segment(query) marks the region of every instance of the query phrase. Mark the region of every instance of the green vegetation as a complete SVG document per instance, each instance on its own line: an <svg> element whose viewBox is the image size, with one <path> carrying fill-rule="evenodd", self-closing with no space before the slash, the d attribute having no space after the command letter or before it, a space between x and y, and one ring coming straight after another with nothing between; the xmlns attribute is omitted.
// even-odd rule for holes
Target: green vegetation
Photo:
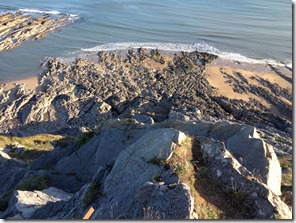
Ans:
<svg viewBox="0 0 296 223"><path fill-rule="evenodd" d="M29 191L40 190L46 189L50 187L50 180L48 176L46 175L42 175L40 176L36 176L29 178L28 178L24 180L20 183L17 185L16 189L18 190Z"/></svg>
<svg viewBox="0 0 296 223"><path fill-rule="evenodd" d="M66 148L70 143L71 142L75 141L76 139L76 138L71 136L67 136L65 137L60 139L56 141L57 145L63 148Z"/></svg>
<svg viewBox="0 0 296 223"><path fill-rule="evenodd" d="M28 149L35 149L41 147L48 147L52 148L52 146L50 146L50 142L63 138L62 136L58 135L43 134L39 134L37 135L25 137L12 137L0 136L0 147L5 147L8 145L20 144L21 145Z"/></svg>
<svg viewBox="0 0 296 223"><path fill-rule="evenodd" d="M167 163L169 167L173 169L175 173L179 178L181 182L185 182L190 188L191 195L193 196L195 203L194 211L196 212L200 219L219 219L221 211L211 203L204 199L203 193L198 186L202 186L205 187L205 178L202 179L202 184L198 183L199 179L196 178L195 162L193 156L193 146L194 140L188 136L182 143L181 145L176 147L173 154L171 158ZM212 187L210 183L206 185L207 190ZM203 167L200 169L205 170L205 168ZM200 170L200 173L204 174L204 170L202 173Z"/></svg>
<svg viewBox="0 0 296 223"><path fill-rule="evenodd" d="M91 183L88 188L85 194L83 201L84 204L87 205L91 204L99 195L101 195L100 189L100 185L98 184Z"/></svg>
<svg viewBox="0 0 296 223"><path fill-rule="evenodd" d="M187 184L190 189L191 195L194 199L194 211L198 216L199 219L241 219L248 214L248 208L243 204L246 194L242 191L234 190L229 193L225 193L219 186L219 184L210 178L210 169L205 164L202 159L202 155L200 152L200 148L198 140L187 137L180 146L175 147L172 157L167 161L162 160L155 158L150 161L152 163L156 165L162 165L167 167L173 169L175 174L179 177L179 181ZM158 215L149 211L145 210L147 219L157 219ZM155 182L161 181L160 176L156 175L151 179Z"/></svg>
<svg viewBox="0 0 296 223"><path fill-rule="evenodd" d="M64 137L57 135L43 134L39 134L37 135L25 137L12 137L0 136L0 147L6 148L10 149L9 155L13 158L16 158L25 161L30 161L37 158L44 153L50 151L54 149L54 147L52 144L53 141L59 140Z"/></svg>
<svg viewBox="0 0 296 223"><path fill-rule="evenodd" d="M192 183L192 174L194 179L194 167L191 162L193 160L192 149L192 139L188 137L182 143L182 145L178 146L174 149L174 152L170 160L167 161L168 166L173 169L176 175L179 176L180 180L186 182L188 181Z"/></svg>
<svg viewBox="0 0 296 223"><path fill-rule="evenodd" d="M292 188L292 178L293 174L292 173L293 167L292 162L293 164L292 156L283 156L278 158L281 166L282 168L282 187L291 188Z"/></svg>
<svg viewBox="0 0 296 223"><path fill-rule="evenodd" d="M279 157L278 159L282 168L287 169L293 168L292 167L292 156L282 156L284 157Z"/></svg>
<svg viewBox="0 0 296 223"><path fill-rule="evenodd" d="M79 145L81 146L82 145L89 141L95 134L95 132L91 131L83 133L80 137L78 137L76 141L78 144Z"/></svg>
<svg viewBox="0 0 296 223"><path fill-rule="evenodd" d="M155 157L151 159L150 162L151 163L158 166L165 165L165 160L162 159L157 157Z"/></svg>

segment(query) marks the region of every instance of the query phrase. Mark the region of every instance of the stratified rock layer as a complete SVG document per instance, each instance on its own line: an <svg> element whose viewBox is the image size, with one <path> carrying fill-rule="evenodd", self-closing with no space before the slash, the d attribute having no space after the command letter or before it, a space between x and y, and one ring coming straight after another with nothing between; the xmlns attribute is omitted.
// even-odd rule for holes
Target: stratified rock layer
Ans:
<svg viewBox="0 0 296 223"><path fill-rule="evenodd" d="M48 14L41 15L37 17L34 17L30 15L26 15L20 12L14 13L16 14L10 13L0 15L0 51L9 50L14 48L20 45L24 42L29 40L33 40L40 39L46 37L48 33L65 27L66 23L69 19L69 15L62 16L59 18L54 19Z"/></svg>
<svg viewBox="0 0 296 223"><path fill-rule="evenodd" d="M249 126L234 124L227 122L213 124L208 122L187 123L168 121L152 125L133 122L129 119L120 121L109 121L101 128L100 133L78 149L56 160L55 150L42 156L32 164L31 174L41 171L49 176L52 185L65 191L72 190L73 196L68 200L56 200L49 202L45 202L35 208L29 210L28 218L46 218L63 219L82 218L85 213L91 205L95 210L92 219L141 219L146 218L169 219L185 219L194 217L193 206L195 201L191 196L192 189L182 182L172 169L160 163L171 159L177 146L181 146L184 140L188 137L182 131L194 137L195 145L192 149L193 155L192 160L201 160L208 169L208 176L226 193L239 193L244 198L241 203L247 210L244 214L244 218L257 218L262 219L279 218L290 219L292 215L288 206L282 202L278 194L278 187L280 183L276 175L280 169L276 156L269 157L269 154L253 156L253 162L258 164L255 169L251 169L236 155L236 151L227 146L227 141L236 135L238 141L249 137L250 142L259 140L244 129L253 129ZM19 215L24 217L23 210L18 208L18 202L12 198L8 209L1 216L5 218L18 218ZM254 152L248 148L239 148L247 156ZM258 144L254 149L261 151L265 149L266 144ZM262 168L266 169L264 181L258 173ZM120 151L115 151L114 138L118 144ZM261 161L267 160L274 163L272 167ZM75 183L70 183L73 177L80 179ZM42 166L47 167L50 163L52 168L40 170ZM236 129L231 134L227 133L227 129ZM56 182L57 175L64 183ZM65 150L73 148L70 144ZM90 198L90 192L96 193ZM272 146L268 152L273 153ZM50 161L54 157L55 162ZM65 164L61 169L61 163Z"/></svg>
<svg viewBox="0 0 296 223"><path fill-rule="evenodd" d="M6 196L10 190L14 193L6 210L0 213L1 218L26 218L81 219L90 207L96 209L91 219L127 219L134 218L181 219L198 218L195 213L191 188L177 176L173 169L163 163L171 160L175 150L188 137L192 137L195 144L192 148L193 157L190 161L204 163L208 170L208 176L225 193L235 193L242 197L241 204L247 210L242 217L246 218L273 219L277 218L292 219L292 213L288 206L281 201L281 169L276 155L291 154L291 104L289 100L289 88L281 92L265 81L264 89L259 89L256 96L253 85L241 92L239 82L233 79L232 86L244 96L252 91L252 98L248 100L228 98L217 91L208 80L208 66L216 61L218 57L205 53L194 52L188 53L181 52L170 55L154 50L137 49L119 53L107 52L92 53L85 59L60 60L51 59L44 64L44 70L39 76L39 87L34 90L28 90L21 84L10 90L1 89L0 102L0 129L3 134L18 135L28 135L44 133L51 133L76 136L87 130L93 130L94 136L83 143L70 140L65 147L57 144L55 149L28 163L12 159L1 149L0 154L1 173L9 185L7 186L1 181L0 198ZM39 175L47 175L51 186L71 195L65 199L43 199L41 203L33 199L26 202L16 198L20 195L44 194L39 191L28 192L15 190L20 181ZM259 97L263 93L266 100L273 100L276 94L287 99L280 98L280 111L266 107ZM22 203L30 204L34 203L32 207L19 208Z"/></svg>
<svg viewBox="0 0 296 223"><path fill-rule="evenodd" d="M208 73L212 73L211 64L216 66L217 57L206 53L192 52L181 52L170 55L154 50L137 49L120 52L108 52L90 53L87 59L72 59L62 60L52 59L45 63L45 69L39 77L39 87L34 91L25 89L23 85L19 85L10 90L4 90L0 98L0 132L15 135L29 135L39 133L57 133L64 134L82 127L97 128L106 120L112 118L124 118L149 116L154 121L144 120L149 123L158 122L168 119L172 120L191 121L201 120L212 121L227 120L250 124L260 130L269 144L273 145L277 154L291 153L292 143L291 136L292 122L291 91L290 87L275 91L273 85L266 79L264 88L250 84L250 88L238 94L243 98L253 95L250 99L243 100L220 96L212 85L212 81L208 82ZM266 69L288 86L290 84L282 77L290 78L279 71L285 68L274 71L269 67L261 65ZM236 79L236 85L227 86L232 89L238 87L240 82ZM246 72L252 80L261 73L251 76ZM265 107L263 101L268 101ZM277 112L273 111L277 105ZM275 100L279 95L281 99ZM268 107L270 101L272 108Z"/></svg>

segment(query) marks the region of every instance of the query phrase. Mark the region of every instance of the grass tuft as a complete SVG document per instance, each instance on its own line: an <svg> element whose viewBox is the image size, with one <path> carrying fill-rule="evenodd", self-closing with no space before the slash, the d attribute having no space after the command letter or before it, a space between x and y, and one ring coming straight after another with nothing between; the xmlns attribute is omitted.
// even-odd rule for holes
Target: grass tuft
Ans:
<svg viewBox="0 0 296 223"><path fill-rule="evenodd" d="M83 202L86 205L90 205L97 197L101 195L100 186L99 184L91 183L88 188L86 192L84 197Z"/></svg>
<svg viewBox="0 0 296 223"><path fill-rule="evenodd" d="M282 156L284 157L279 157L278 159L282 168L282 187L292 187L293 179L292 180L293 174L293 163L292 165L293 159L292 161L292 156Z"/></svg>
<svg viewBox="0 0 296 223"><path fill-rule="evenodd" d="M72 142L76 140L76 138L71 136L67 136L65 137L60 139L56 141L56 144L61 147L64 148L65 148Z"/></svg>
<svg viewBox="0 0 296 223"><path fill-rule="evenodd" d="M95 134L95 132L91 131L83 133L80 137L78 137L76 142L81 146L82 145L89 141Z"/></svg>
<svg viewBox="0 0 296 223"><path fill-rule="evenodd" d="M37 158L43 154L54 149L53 143L54 141L62 139L63 137L59 135L41 134L25 137L12 137L0 136L0 147L10 149L9 155L13 158L14 158L29 162Z"/></svg>
<svg viewBox="0 0 296 223"><path fill-rule="evenodd" d="M155 157L153 158L148 162L153 164L155 165L160 166L166 165L165 164L165 160L157 157Z"/></svg>
<svg viewBox="0 0 296 223"><path fill-rule="evenodd" d="M41 146L43 147L48 146L50 146L50 142L61 139L63 137L59 135L43 134L39 134L37 135L25 137L12 137L0 136L0 147L5 147L8 145L12 145L19 144L23 146L28 149L34 149Z"/></svg>
<svg viewBox="0 0 296 223"><path fill-rule="evenodd" d="M36 176L29 178L23 180L22 182L17 185L16 190L29 191L39 190L40 191L44 189L46 189L50 187L50 180L48 175L42 175L40 176Z"/></svg>

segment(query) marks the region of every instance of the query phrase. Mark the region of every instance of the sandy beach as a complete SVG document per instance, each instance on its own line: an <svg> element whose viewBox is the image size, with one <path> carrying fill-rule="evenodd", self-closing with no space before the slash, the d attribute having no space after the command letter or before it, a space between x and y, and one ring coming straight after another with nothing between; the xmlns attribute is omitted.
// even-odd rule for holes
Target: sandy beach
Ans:
<svg viewBox="0 0 296 223"><path fill-rule="evenodd" d="M23 1L11 0L0 4L0 219L15 220L43 219L140 220L186 220L293 219L293 213L293 80L291 16L291 5L282 0L274 1L267 0L242 2L205 1L109 0L85 0L81 3L71 0L57 1Z"/></svg>
<svg viewBox="0 0 296 223"><path fill-rule="evenodd" d="M222 60L217 60L207 66L207 71L209 84L215 88L217 96L222 96L226 97L230 99L237 99L242 100L247 102L251 99L256 99L264 106L268 109L270 109L279 114L281 112L265 99L263 97L259 97L253 93L249 92L239 93L234 91L233 85L233 81L243 82L235 73L240 73L245 80L247 84L251 84L255 86L264 88L271 93L269 89L262 85L257 79L260 78L289 91L292 92L292 83L288 81L274 72L270 67L266 65L246 64L238 64L234 62ZM286 77L291 77L292 73L287 69L282 67L277 68L285 72ZM278 98L283 102L292 105L292 102L283 97Z"/></svg>
<svg viewBox="0 0 296 223"><path fill-rule="evenodd" d="M69 142L52 143L56 148L46 156L45 150L36 154L35 168L49 173L55 187L80 194L79 189L90 180L89 175L98 176L94 172L103 165L97 163L106 163L106 157L116 163L110 172L112 180L113 168L119 173L123 168L123 174L132 173L132 178L126 182L134 182L135 166L142 162L138 172L142 184L148 181L153 185L161 185L169 190L173 189L170 181L165 182L164 177L155 177L155 173L166 174L168 170L161 166L163 161L154 160L150 148L164 148L162 144L170 135L168 150L178 155L167 153L171 171L169 175L174 177L174 185L184 182L191 185L193 197L185 195L188 199L182 207L193 207L182 216L179 208L172 212L178 214L176 218L181 219L268 218L291 218L290 203L281 200L282 185L289 185L282 191L290 194L291 180L291 169L284 175L277 157L291 158L292 148L292 79L288 69L269 65L240 63L236 61L223 60L215 55L201 52L161 52L156 49L137 48L116 52L97 52L87 53L81 58L51 58L42 64L44 69L37 77L31 77L3 83L0 101L0 131L7 134L25 136L50 134L64 136ZM232 179L235 175L241 191L248 191L248 201L235 205L229 200L229 188L233 187ZM97 204L100 209L109 210L111 199L125 200L135 195L132 189L129 196L123 198L121 192ZM212 184L212 180L216 180L224 192L217 192L214 199L209 193L208 187ZM148 198L158 202L170 201L184 194L179 192L168 199L161 197L157 200L151 195L140 198L145 204ZM5 205L3 218L23 218L8 211L14 207L7 199ZM48 213L44 207L40 207L41 212L33 212L24 218L48 218ZM176 132L181 134L177 138L191 136L193 141L186 141L185 147L175 142ZM183 170L191 176L176 178L180 162L189 169ZM127 179L120 174L116 191L127 190L123 181ZM136 151L122 155L128 159L121 162L124 167L117 170L116 164L122 160L119 156L132 148ZM109 217L96 209L91 217L97 219L108 219ZM200 174L205 166L212 169L213 175L203 178ZM159 170L147 178L143 178L143 169L155 170L156 166ZM79 178L79 182L74 178L76 187L73 190L73 183L68 184L70 175L73 171ZM132 206L133 210L139 206L138 218L144 218L142 204ZM69 213L54 205L55 210L53 216ZM174 205L169 205L162 212L169 216ZM252 197L255 192L265 204L257 205L259 199ZM67 185L61 187L59 178L62 175ZM9 150L5 157L13 156L22 157ZM89 204L98 202L96 198L86 198ZM267 203L270 208L266 214L261 211ZM237 212L237 206L250 210L246 211ZM59 176L53 175L50 167L55 168ZM121 216L126 214L126 218L130 218L129 212L123 210ZM78 206L87 201L77 199ZM262 195L262 190L274 196ZM273 209L277 210L281 214L275 216ZM47 144L37 140L33 144ZM162 150L157 150L155 154L163 154ZM201 156L196 151L207 154ZM202 210L210 210L213 215ZM56 160L56 154L62 156ZM83 189L81 193L90 193ZM199 162L196 157L204 159ZM144 153L137 154L138 150ZM281 177L285 179L282 184ZM69 210L73 208L71 203Z"/></svg>
<svg viewBox="0 0 296 223"><path fill-rule="evenodd" d="M0 82L0 86L2 87L3 91L7 91L12 89L18 85L23 85L25 89L30 90L36 90L36 89L38 86L38 78L35 76L31 76L33 77L29 77L21 79L13 80L15 81Z"/></svg>

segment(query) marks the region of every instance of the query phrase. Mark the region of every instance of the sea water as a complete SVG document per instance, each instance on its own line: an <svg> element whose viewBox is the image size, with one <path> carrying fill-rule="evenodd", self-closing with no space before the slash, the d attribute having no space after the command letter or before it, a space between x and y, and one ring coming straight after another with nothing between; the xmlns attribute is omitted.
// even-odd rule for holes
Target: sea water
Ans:
<svg viewBox="0 0 296 223"><path fill-rule="evenodd" d="M247 0L243 1L233 0L121 0L45 0L2 0L0 4L0 13L20 10L26 13L35 15L48 12L54 15L61 14L69 14L73 18L71 26L50 34L44 39L33 41L29 41L14 49L0 53L0 80L17 79L38 74L41 61L48 57L55 57L79 55L81 51L92 51L114 49L124 49L130 47L141 47L156 48L168 50L177 50L192 51L196 50L210 52L229 59L261 63L285 64L291 67L292 55L292 2L287 0Z"/></svg>

